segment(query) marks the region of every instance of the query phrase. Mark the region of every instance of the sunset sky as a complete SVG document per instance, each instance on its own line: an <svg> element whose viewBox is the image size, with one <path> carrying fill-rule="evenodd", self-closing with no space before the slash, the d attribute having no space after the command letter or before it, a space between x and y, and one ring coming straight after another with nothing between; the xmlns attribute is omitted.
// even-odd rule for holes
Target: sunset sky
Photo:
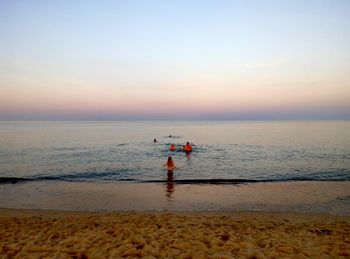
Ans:
<svg viewBox="0 0 350 259"><path fill-rule="evenodd" d="M303 119L350 119L350 0L232 1L133 1L30 1L0 1L0 120L185 120L189 119L208 120Z"/></svg>

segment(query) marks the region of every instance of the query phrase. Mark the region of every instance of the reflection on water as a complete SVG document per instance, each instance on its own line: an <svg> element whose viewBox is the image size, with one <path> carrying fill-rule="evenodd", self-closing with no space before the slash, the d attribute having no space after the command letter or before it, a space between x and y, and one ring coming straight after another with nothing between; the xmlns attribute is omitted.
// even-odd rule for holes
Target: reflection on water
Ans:
<svg viewBox="0 0 350 259"><path fill-rule="evenodd" d="M175 192L174 183L172 181L168 181L166 185L166 197L170 199L174 197L174 190Z"/></svg>
<svg viewBox="0 0 350 259"><path fill-rule="evenodd" d="M173 170L168 170L167 176L166 193L166 197L170 199L171 198L173 198L173 193L175 189L174 188L174 184L173 180L174 180Z"/></svg>

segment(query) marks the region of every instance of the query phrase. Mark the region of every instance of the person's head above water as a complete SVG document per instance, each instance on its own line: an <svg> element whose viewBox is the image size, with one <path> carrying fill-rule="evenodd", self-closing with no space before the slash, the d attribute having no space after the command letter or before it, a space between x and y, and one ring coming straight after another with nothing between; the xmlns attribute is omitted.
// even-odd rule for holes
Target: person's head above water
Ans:
<svg viewBox="0 0 350 259"><path fill-rule="evenodd" d="M171 133L169 136L170 137L172 137Z"/></svg>
<svg viewBox="0 0 350 259"><path fill-rule="evenodd" d="M157 142L156 138L155 137L153 142Z"/></svg>
<svg viewBox="0 0 350 259"><path fill-rule="evenodd" d="M173 161L171 156L169 156L167 162L168 165L173 165Z"/></svg>

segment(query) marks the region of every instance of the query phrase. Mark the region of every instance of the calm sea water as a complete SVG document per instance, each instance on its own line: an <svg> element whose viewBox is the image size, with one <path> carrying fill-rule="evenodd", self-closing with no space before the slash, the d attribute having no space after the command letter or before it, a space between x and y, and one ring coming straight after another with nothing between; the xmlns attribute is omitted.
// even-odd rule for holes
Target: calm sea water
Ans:
<svg viewBox="0 0 350 259"><path fill-rule="evenodd" d="M290 121L288 122L0 122L0 208L71 210L127 210L147 210L204 211L208 210L223 211L249 210L311 212L350 215L350 121L328 121L306 122ZM168 156L172 156L178 168L175 172L175 181L169 182L166 177L167 172L164 166ZM188 141L193 144L194 151L188 155L181 151L181 146ZM171 152L168 147L173 143L178 146L179 151ZM155 137L159 142L153 143Z"/></svg>
<svg viewBox="0 0 350 259"><path fill-rule="evenodd" d="M0 182L5 183L26 180L41 180L82 182L117 181L130 181L137 182L166 180L166 171L163 165L166 161L168 156L172 156L178 168L175 172L175 179L180 182L186 180L192 183L210 182L269 181L308 180L316 181L323 180L350 181L350 121L318 121L314 122L296 121L285 122L0 122ZM188 155L181 151L181 146L188 141L193 144L194 151ZM176 144L179 150L174 152L168 151L171 143ZM153 144L154 138L159 141ZM170 133L173 137L169 138Z"/></svg>

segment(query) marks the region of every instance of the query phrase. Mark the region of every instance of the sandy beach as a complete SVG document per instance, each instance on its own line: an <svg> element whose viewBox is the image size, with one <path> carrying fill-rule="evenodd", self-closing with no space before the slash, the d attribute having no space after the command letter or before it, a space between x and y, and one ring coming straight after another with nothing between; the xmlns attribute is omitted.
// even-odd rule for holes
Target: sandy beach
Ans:
<svg viewBox="0 0 350 259"><path fill-rule="evenodd" d="M133 212L113 213L100 213L0 209L0 258L103 258L136 257L157 258L161 257L198 258L300 258L308 257L317 258L345 258L350 256L350 217L314 214L308 214L264 212L230 212L170 213L166 212L146 213Z"/></svg>

